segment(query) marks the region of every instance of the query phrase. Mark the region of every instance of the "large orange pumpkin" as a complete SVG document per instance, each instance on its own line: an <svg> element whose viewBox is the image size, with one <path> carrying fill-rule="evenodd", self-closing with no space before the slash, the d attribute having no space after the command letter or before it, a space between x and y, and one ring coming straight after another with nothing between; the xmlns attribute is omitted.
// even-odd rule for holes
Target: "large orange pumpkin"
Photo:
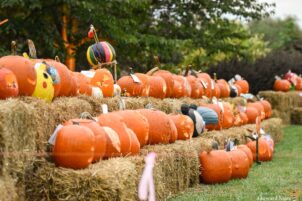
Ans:
<svg viewBox="0 0 302 201"><path fill-rule="evenodd" d="M201 180L205 183L209 184L220 183L226 182L230 180L232 175L232 163L231 159L226 151L222 150L213 150L209 153L204 151L199 155L201 172Z"/></svg>
<svg viewBox="0 0 302 201"><path fill-rule="evenodd" d="M272 159L272 151L269 146L265 139L261 137L260 137L258 141L258 145L259 153L258 158L259 156L259 161L268 161ZM250 149L252 152L253 156L253 160L256 161L256 141L251 141L246 144Z"/></svg>
<svg viewBox="0 0 302 201"><path fill-rule="evenodd" d="M94 151L94 155L93 162L96 162L103 158L105 154L106 150L107 142L106 133L105 131L99 124L92 120L84 119L72 119L64 123L65 127L67 125L71 125L75 124L83 126L89 128L93 133L95 137L95 142L94 147L95 147Z"/></svg>
<svg viewBox="0 0 302 201"><path fill-rule="evenodd" d="M141 147L147 144L149 136L149 123L146 117L143 116L140 112L133 110L126 110L122 111L119 111L118 114L123 117L123 120L124 122L127 126L129 128L135 133L140 143Z"/></svg>
<svg viewBox="0 0 302 201"><path fill-rule="evenodd" d="M249 83L245 80L238 80L234 82L236 83L235 84L240 86L241 90L241 93L249 93Z"/></svg>
<svg viewBox="0 0 302 201"><path fill-rule="evenodd" d="M276 91L281 91L286 92L290 90L291 84L288 80L286 80L276 79L274 83L273 89Z"/></svg>
<svg viewBox="0 0 302 201"><path fill-rule="evenodd" d="M5 56L0 58L0 68L5 68L11 70L15 75L17 79L19 90L19 94L22 95L27 96L31 96L35 89L37 76L36 78L36 72L34 67L34 63L30 60L20 56Z"/></svg>
<svg viewBox="0 0 302 201"><path fill-rule="evenodd" d="M130 155L138 155L140 151L140 144L136 135L130 128L127 128L127 130L130 134L131 138L131 142Z"/></svg>
<svg viewBox="0 0 302 201"><path fill-rule="evenodd" d="M177 131L177 139L180 140L184 140L191 139L193 135L194 129L194 125L193 121L189 116L185 115L180 115L182 114L174 115L172 114L168 116L170 117L170 118L174 123L176 127Z"/></svg>
<svg viewBox="0 0 302 201"><path fill-rule="evenodd" d="M190 84L191 88L191 98L201 98L203 95L203 89L204 91L202 84L200 82L195 76L190 75L186 77L186 78Z"/></svg>
<svg viewBox="0 0 302 201"><path fill-rule="evenodd" d="M256 118L260 115L259 112L255 107L248 106L247 105L246 110L245 112L248 118L248 123L252 124L256 122Z"/></svg>
<svg viewBox="0 0 302 201"><path fill-rule="evenodd" d="M18 96L19 92L19 89L16 76L15 75L11 70L4 68L0 68L0 99L5 99L10 97L14 97Z"/></svg>
<svg viewBox="0 0 302 201"><path fill-rule="evenodd" d="M135 82L131 76L124 76L119 79L117 83L120 86L122 93L126 92L126 95L129 96L135 96L133 97L140 96L145 97L149 96L150 85L149 82L149 76L139 73L135 73L134 75L138 77L140 81L139 83Z"/></svg>
<svg viewBox="0 0 302 201"><path fill-rule="evenodd" d="M53 151L54 160L56 165L68 168L79 169L85 168L89 166L93 160L94 156L95 142L95 137L92 131L88 128L83 126L77 125L67 125L60 129L57 134L55 143Z"/></svg>
<svg viewBox="0 0 302 201"><path fill-rule="evenodd" d="M104 69L98 69L95 71L95 75L91 78L91 83L92 85L100 88L101 89L104 96L105 97L112 97L114 93L114 80L112 75L110 71L106 69L102 68Z"/></svg>
<svg viewBox="0 0 302 201"><path fill-rule="evenodd" d="M256 108L258 111L258 112L260 115L261 120L265 119L265 111L263 105L262 106L261 102L258 101L253 103L248 103L247 106Z"/></svg>
<svg viewBox="0 0 302 201"><path fill-rule="evenodd" d="M158 76L149 76L149 81L150 87L149 96L152 97L158 98L162 99L166 97L167 86L165 81L162 77Z"/></svg>
<svg viewBox="0 0 302 201"><path fill-rule="evenodd" d="M159 70L157 71L152 75L157 76L158 76L162 77L165 81L167 86L166 95L167 99L168 97L172 97L173 92L174 84L173 74L168 71L164 70Z"/></svg>
<svg viewBox="0 0 302 201"><path fill-rule="evenodd" d="M232 174L231 178L246 178L248 175L250 164L249 160L245 152L239 149L236 149L229 152L228 153L229 157L231 158L232 164Z"/></svg>
<svg viewBox="0 0 302 201"><path fill-rule="evenodd" d="M121 156L121 144L119 136L112 128L103 126L103 128L106 134L106 139L107 143L106 150L104 157L105 158L116 157Z"/></svg>
<svg viewBox="0 0 302 201"><path fill-rule="evenodd" d="M230 88L228 83L223 79L220 79L216 81L216 82L220 89L220 95L222 98L229 97L230 95Z"/></svg>
<svg viewBox="0 0 302 201"><path fill-rule="evenodd" d="M261 100L260 102L262 105L264 109L265 114L265 118L270 118L272 114L272 107L270 103L266 100Z"/></svg>
<svg viewBox="0 0 302 201"><path fill-rule="evenodd" d="M131 149L131 136L127 129L127 127L125 123L123 122L123 118L119 115L116 113L110 113L106 114L101 114L101 115L97 117L98 121L98 123L102 126L106 126L111 128L119 135L121 146L121 153L124 157L125 156L130 153Z"/></svg>
<svg viewBox="0 0 302 201"><path fill-rule="evenodd" d="M170 124L170 120L168 116L164 112L151 110L147 109L140 109L136 111L138 111L144 116L146 117L149 123L149 138L148 143L151 144L168 144L170 140L172 133L171 127Z"/></svg>
<svg viewBox="0 0 302 201"><path fill-rule="evenodd" d="M244 152L248 158L249 162L249 163L250 168L253 164L253 155L251 151L248 147L247 145L238 145L237 148L238 149Z"/></svg>

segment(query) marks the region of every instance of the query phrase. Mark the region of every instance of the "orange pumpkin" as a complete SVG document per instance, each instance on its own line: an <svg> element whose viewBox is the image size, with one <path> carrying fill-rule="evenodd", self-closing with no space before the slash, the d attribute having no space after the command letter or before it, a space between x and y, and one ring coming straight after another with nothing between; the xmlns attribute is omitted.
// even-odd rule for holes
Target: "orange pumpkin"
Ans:
<svg viewBox="0 0 302 201"><path fill-rule="evenodd" d="M136 111L138 111L144 116L146 117L149 123L149 137L148 144L168 144L170 140L172 133L171 127L170 124L170 120L168 116L164 112L151 110L147 109L140 109Z"/></svg>
<svg viewBox="0 0 302 201"><path fill-rule="evenodd" d="M194 129L194 125L193 121L189 116L185 115L180 115L182 114L175 115L171 114L170 116L169 114L170 119L172 120L176 127L177 131L177 139L180 140L184 140L191 139L193 135Z"/></svg>
<svg viewBox="0 0 302 201"><path fill-rule="evenodd" d="M247 114L244 112L239 112L239 115L242 121L242 125L243 125L247 124L249 119L248 118Z"/></svg>
<svg viewBox="0 0 302 201"><path fill-rule="evenodd" d="M124 76L119 79L117 83L120 87L123 94L126 91L127 96L135 96L133 97L140 96L145 97L149 96L150 84L149 80L149 76L140 73L136 73L133 75L135 75L139 78L140 82L141 83L136 83L131 76Z"/></svg>
<svg viewBox="0 0 302 201"><path fill-rule="evenodd" d="M0 68L0 99L5 99L10 97L14 97L18 96L19 92L19 89L16 76L15 75L11 70L4 68Z"/></svg>
<svg viewBox="0 0 302 201"><path fill-rule="evenodd" d="M281 91L286 92L290 90L291 84L289 81L284 79L285 80L277 79L276 79L274 83L273 89L276 91Z"/></svg>
<svg viewBox="0 0 302 201"><path fill-rule="evenodd" d="M240 86L241 90L241 93L249 93L249 83L245 80L238 80L234 82L236 83L235 84Z"/></svg>
<svg viewBox="0 0 302 201"><path fill-rule="evenodd" d="M15 75L17 79L19 90L19 94L25 96L31 96L35 89L37 76L36 78L36 72L34 67L34 63L30 60L20 56L5 56L0 58L0 68L5 68L11 70Z"/></svg>
<svg viewBox="0 0 302 201"><path fill-rule="evenodd" d="M214 90L212 90L212 96L218 98L222 97L221 96L221 91L219 85L218 86L215 82L214 85Z"/></svg>
<svg viewBox="0 0 302 201"><path fill-rule="evenodd" d="M93 86L99 87L101 89L104 96L105 97L112 97L114 93L114 80L112 75L110 71L106 69L102 68L104 69L98 69L96 70L94 75L90 82L92 85Z"/></svg>
<svg viewBox="0 0 302 201"><path fill-rule="evenodd" d="M260 161L268 161L272 159L272 152L266 140L261 137L260 137L258 142L259 156L258 154L259 160ZM253 156L253 160L256 161L256 141L251 141L246 144L250 149L252 152Z"/></svg>
<svg viewBox="0 0 302 201"><path fill-rule="evenodd" d="M239 149L236 149L229 152L228 153L229 157L231 158L232 164L232 174L231 178L246 178L248 175L250 164L249 160L245 152Z"/></svg>
<svg viewBox="0 0 302 201"><path fill-rule="evenodd" d="M171 131L171 135L170 138L169 143L173 143L177 140L178 136L177 128L176 127L174 123L170 117L169 118L169 122Z"/></svg>
<svg viewBox="0 0 302 201"><path fill-rule="evenodd" d="M296 80L295 90L300 91L302 90L302 78L298 76L297 75Z"/></svg>
<svg viewBox="0 0 302 201"><path fill-rule="evenodd" d="M119 115L116 113L109 113L107 114L101 114L101 115L97 117L98 121L98 123L102 126L106 126L112 128L118 135L120 140L121 146L121 153L124 157L125 156L130 153L131 149L131 136L127 129L127 127L125 123L123 122L123 118Z"/></svg>
<svg viewBox="0 0 302 201"><path fill-rule="evenodd" d="M217 84L220 89L220 96L223 98L229 97L230 95L230 88L228 83L223 79L220 79L216 81Z"/></svg>
<svg viewBox="0 0 302 201"><path fill-rule="evenodd" d="M264 109L265 114L265 118L270 118L272 114L272 107L270 103L266 100L263 100L259 102L262 104L262 105Z"/></svg>
<svg viewBox="0 0 302 201"><path fill-rule="evenodd" d="M53 151L54 161L57 166L61 166L67 168L80 169L85 168L89 166L93 160L94 156L95 142L95 137L92 131L88 128L83 126L77 125L67 125L60 129L57 134L55 143Z"/></svg>
<svg viewBox="0 0 302 201"><path fill-rule="evenodd" d="M157 71L152 75L157 76L158 76L162 77L165 81L167 86L166 95L167 99L168 97L172 97L174 87L174 83L173 74L168 71L164 70L159 70Z"/></svg>
<svg viewBox="0 0 302 201"><path fill-rule="evenodd" d="M244 152L248 158L249 162L249 163L250 168L253 164L253 155L251 151L248 147L247 145L238 145L237 148L238 149Z"/></svg>
<svg viewBox="0 0 302 201"><path fill-rule="evenodd" d="M81 73L77 72L73 72L72 74L75 79L77 83L78 93L80 94L84 94L90 96L92 95L92 84L91 86L89 78L84 75Z"/></svg>
<svg viewBox="0 0 302 201"><path fill-rule="evenodd" d="M70 70L71 78L71 88L68 96L76 96L78 93L79 86L79 82L77 82L77 78L73 76L71 71Z"/></svg>
<svg viewBox="0 0 302 201"><path fill-rule="evenodd" d="M121 144L119 136L112 128L103 126L103 128L106 134L106 143L107 141L106 151L104 157L105 158L116 157L121 156Z"/></svg>
<svg viewBox="0 0 302 201"><path fill-rule="evenodd" d="M234 115L234 126L239 126L243 125L243 120L241 118L239 113L238 113Z"/></svg>
<svg viewBox="0 0 302 201"><path fill-rule="evenodd" d="M174 85L172 96L174 98L178 98L185 97L187 93L186 91L185 84L185 78L182 76L177 75L173 75Z"/></svg>
<svg viewBox="0 0 302 201"><path fill-rule="evenodd" d="M242 89L240 85L236 84L232 85L236 88L238 93L237 96L240 96L242 92Z"/></svg>
<svg viewBox="0 0 302 201"><path fill-rule="evenodd" d="M231 159L226 151L222 150L213 150L209 153L204 151L199 155L201 174L201 179L204 183L208 184L221 183L226 182L230 180L232 175L232 163Z"/></svg>
<svg viewBox="0 0 302 201"><path fill-rule="evenodd" d="M246 110L245 112L248 118L248 123L252 124L256 122L256 118L260 115L258 111L255 107L248 106L247 105Z"/></svg>
<svg viewBox="0 0 302 201"><path fill-rule="evenodd" d="M201 98L203 95L203 87L199 80L194 76L190 75L185 78L188 80L188 81L191 87L191 98Z"/></svg>
<svg viewBox="0 0 302 201"><path fill-rule="evenodd" d="M149 81L150 87L149 96L152 97L163 99L164 97L165 99L167 87L165 80L162 77L158 76L149 76Z"/></svg>
<svg viewBox="0 0 302 201"><path fill-rule="evenodd" d="M125 110L123 111L119 111L118 114L123 117L123 120L124 122L127 126L129 128L135 133L140 143L141 147L147 144L149 136L149 123L146 117L145 117L140 113L138 111L132 110Z"/></svg>
<svg viewBox="0 0 302 201"><path fill-rule="evenodd" d="M93 162L97 162L98 161L104 157L106 151L107 141L106 134L104 130L99 124L92 120L84 119L72 119L64 123L65 127L67 125L71 125L75 124L89 128L93 133L95 137L95 142L94 147L95 147L94 151L94 155Z"/></svg>
<svg viewBox="0 0 302 201"><path fill-rule="evenodd" d="M258 112L260 115L261 120L265 119L265 115L266 117L265 112L263 105L258 101L253 103L248 103L247 106L254 107L258 110Z"/></svg>
<svg viewBox="0 0 302 201"><path fill-rule="evenodd" d="M130 133L131 138L131 142L130 155L138 155L140 151L140 144L136 135L131 129L127 128L128 133Z"/></svg>
<svg viewBox="0 0 302 201"><path fill-rule="evenodd" d="M212 96L212 84L211 80L212 81L210 77L208 76L210 75L204 74L198 74L198 79L202 84L204 91L204 95L208 97L209 98L213 97Z"/></svg>
<svg viewBox="0 0 302 201"><path fill-rule="evenodd" d="M231 105L229 103L223 102L223 109L224 107L223 115L222 128L229 128L233 126L235 118L234 119L234 114L233 114Z"/></svg>

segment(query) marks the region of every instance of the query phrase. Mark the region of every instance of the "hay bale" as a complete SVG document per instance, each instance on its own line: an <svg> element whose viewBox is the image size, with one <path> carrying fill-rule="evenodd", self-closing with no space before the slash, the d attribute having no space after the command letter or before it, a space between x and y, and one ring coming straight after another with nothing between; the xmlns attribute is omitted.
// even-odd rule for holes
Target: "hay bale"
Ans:
<svg viewBox="0 0 302 201"><path fill-rule="evenodd" d="M15 201L20 200L20 199L17 194L16 189L14 184L15 184L14 180L11 177L7 176L3 176L5 177L0 177L0 200L3 201Z"/></svg>
<svg viewBox="0 0 302 201"><path fill-rule="evenodd" d="M266 120L261 123L261 127L263 127L266 132L270 134L273 139L274 139L275 143L277 143L281 141L283 137L283 129L282 119L278 118L271 118Z"/></svg>
<svg viewBox="0 0 302 201"><path fill-rule="evenodd" d="M302 123L302 107L294 107L293 109L292 107L291 114L291 123L294 124L301 125Z"/></svg>
<svg viewBox="0 0 302 201"><path fill-rule="evenodd" d="M246 106L247 102L247 100L245 98L241 97L236 97L232 98L228 97L229 98L224 98L223 101L228 102L232 104L238 106L236 105Z"/></svg>
<svg viewBox="0 0 302 201"><path fill-rule="evenodd" d="M89 168L81 170L75 170L55 167L54 165L45 161L37 161L34 168L28 171L26 183L26 199L41 201L44 200L136 200L137 177L138 175L136 171L135 165L126 158L120 157L102 161L92 165Z"/></svg>

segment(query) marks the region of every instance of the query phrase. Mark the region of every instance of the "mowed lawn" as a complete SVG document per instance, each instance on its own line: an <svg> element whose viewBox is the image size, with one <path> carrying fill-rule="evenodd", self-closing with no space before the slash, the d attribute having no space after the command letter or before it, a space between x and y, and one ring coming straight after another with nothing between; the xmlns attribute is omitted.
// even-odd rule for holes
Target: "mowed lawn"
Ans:
<svg viewBox="0 0 302 201"><path fill-rule="evenodd" d="M177 201L194 200L203 201L216 200L221 201L238 200L249 201L266 200L270 201L297 200L302 200L302 126L289 126L284 128L284 137L282 141L275 146L275 149L273 161L269 162L264 162L260 165L256 165L255 162L249 173L248 178L239 180L232 180L225 184L213 185L204 185L202 184L195 188L190 189L173 197L170 198L169 201Z"/></svg>

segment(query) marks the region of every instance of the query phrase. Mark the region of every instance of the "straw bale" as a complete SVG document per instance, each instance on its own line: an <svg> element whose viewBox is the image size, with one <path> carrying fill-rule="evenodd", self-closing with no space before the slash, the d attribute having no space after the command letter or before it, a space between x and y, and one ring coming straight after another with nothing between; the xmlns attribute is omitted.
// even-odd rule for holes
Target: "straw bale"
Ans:
<svg viewBox="0 0 302 201"><path fill-rule="evenodd" d="M292 124L296 124L301 125L302 123L302 107L296 107L292 109L291 112L291 122Z"/></svg>
<svg viewBox="0 0 302 201"><path fill-rule="evenodd" d="M261 127L263 127L266 132L270 134L273 139L274 139L275 143L277 143L281 141L283 137L283 129L282 119L278 118L271 118L266 120L261 123Z"/></svg>
<svg viewBox="0 0 302 201"><path fill-rule="evenodd" d="M5 177L0 177L0 200L3 201L16 201L21 199L19 198L18 197L16 188L14 184L15 183L13 179L12 178L8 176L3 176Z"/></svg>

